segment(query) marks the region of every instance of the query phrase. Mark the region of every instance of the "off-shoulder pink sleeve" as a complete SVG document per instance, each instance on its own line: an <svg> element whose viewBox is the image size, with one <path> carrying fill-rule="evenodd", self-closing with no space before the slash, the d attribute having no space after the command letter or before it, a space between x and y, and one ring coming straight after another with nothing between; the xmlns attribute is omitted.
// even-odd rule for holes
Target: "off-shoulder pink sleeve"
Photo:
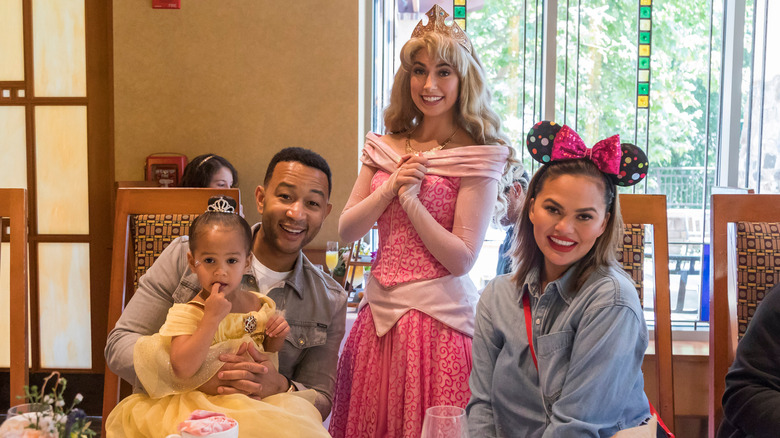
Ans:
<svg viewBox="0 0 780 438"><path fill-rule="evenodd" d="M426 247L451 274L458 276L468 273L473 266L479 253L497 199L498 183L502 175L509 153L508 147L499 145L475 145L440 151L428 156L427 171L432 174L462 177L455 209L453 228L450 233L436 221L422 204L417 196L417 190L407 191L399 198L403 207Z"/></svg>
<svg viewBox="0 0 780 438"><path fill-rule="evenodd" d="M397 154L375 134L369 132L361 158L362 166L349 198L340 216L338 229L340 237L343 241L351 242L361 238L367 233L392 201L395 196L392 191L397 169L395 163L399 160ZM390 178L371 194L370 187L373 177L378 169L382 169L391 174Z"/></svg>

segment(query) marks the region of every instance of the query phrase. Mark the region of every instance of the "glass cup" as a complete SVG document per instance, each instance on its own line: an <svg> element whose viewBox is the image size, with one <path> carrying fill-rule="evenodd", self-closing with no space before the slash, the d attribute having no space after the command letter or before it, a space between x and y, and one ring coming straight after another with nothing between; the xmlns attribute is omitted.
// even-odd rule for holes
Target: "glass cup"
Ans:
<svg viewBox="0 0 780 438"><path fill-rule="evenodd" d="M468 432L465 409L454 406L435 406L427 409L423 423L421 438L468 438Z"/></svg>
<svg viewBox="0 0 780 438"><path fill-rule="evenodd" d="M44 403L28 403L15 406L8 409L6 423L12 423L22 425L22 427L31 424L36 424L39 419L46 417L53 417L53 410L51 405Z"/></svg>
<svg viewBox="0 0 780 438"><path fill-rule="evenodd" d="M326 264L330 273L332 274L338 263L338 241L328 241L326 245Z"/></svg>

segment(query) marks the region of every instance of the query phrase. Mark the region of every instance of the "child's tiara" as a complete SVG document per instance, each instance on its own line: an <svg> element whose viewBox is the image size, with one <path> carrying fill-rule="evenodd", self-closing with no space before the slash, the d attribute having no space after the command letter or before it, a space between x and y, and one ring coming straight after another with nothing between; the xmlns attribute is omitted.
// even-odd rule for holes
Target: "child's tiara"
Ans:
<svg viewBox="0 0 780 438"><path fill-rule="evenodd" d="M236 213L237 205L236 201L232 197L221 195L209 198L207 212L229 213L234 214Z"/></svg>

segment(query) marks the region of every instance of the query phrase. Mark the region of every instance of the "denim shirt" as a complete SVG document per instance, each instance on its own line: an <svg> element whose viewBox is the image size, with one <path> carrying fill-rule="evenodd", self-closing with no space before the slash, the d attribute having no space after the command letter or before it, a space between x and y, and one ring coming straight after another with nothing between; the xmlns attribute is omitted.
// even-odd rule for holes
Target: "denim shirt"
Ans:
<svg viewBox="0 0 780 438"><path fill-rule="evenodd" d="M315 405L325 419L329 413L332 405L339 345L345 333L346 311L346 293L337 282L313 265L301 252L288 279L270 290L268 295L284 313L291 330L279 355L279 373L292 380L298 390L313 389L318 393ZM137 390L141 388L133 367L133 350L136 340L142 336L157 333L165 320L169 309L174 303L185 303L192 299L201 289L197 276L188 266L187 255L189 249L188 236L183 236L174 240L140 279L138 288L108 336L105 355L109 368L122 378L133 384ZM252 276L251 265L243 281L248 290L257 290L257 280ZM255 225L252 230L255 234L260 225Z"/></svg>
<svg viewBox="0 0 780 438"><path fill-rule="evenodd" d="M648 333L636 289L619 268L603 267L593 272L579 290L575 290L574 266L560 278L548 284L540 294L539 270L532 270L521 289L511 280L511 274L498 276L487 285L478 304L472 350L473 368L470 378L471 398L467 407L470 436L492 437L610 437L620 430L638 425L650 416L641 367L648 341ZM538 373L529 350L522 296L523 292L530 294L533 339L538 365Z"/></svg>

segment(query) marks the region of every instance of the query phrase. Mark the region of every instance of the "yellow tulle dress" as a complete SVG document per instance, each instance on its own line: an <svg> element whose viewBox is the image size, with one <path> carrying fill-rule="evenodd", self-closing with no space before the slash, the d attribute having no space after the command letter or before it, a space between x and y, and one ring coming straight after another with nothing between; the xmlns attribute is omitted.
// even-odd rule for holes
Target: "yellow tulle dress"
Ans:
<svg viewBox="0 0 780 438"><path fill-rule="evenodd" d="M259 401L244 395L208 395L196 389L209 380L223 364L217 357L223 353L234 353L243 342L254 342L262 352L262 338L268 318L275 310L275 303L270 298L257 294L262 303L260 310L244 314L229 313L221 322L203 365L193 377L181 380L175 376L170 365L170 343L173 336L193 334L204 312L197 306L186 304L174 304L158 334L140 338L134 348L134 366L138 377L148 394L134 394L121 401L108 416L106 427L108 437L164 437L178 432L177 426L197 409L223 413L239 422L239 437L329 437L319 412L313 404L317 392L313 390L276 394ZM247 325L255 330L250 334L246 329ZM278 361L278 354L273 354L272 361Z"/></svg>

